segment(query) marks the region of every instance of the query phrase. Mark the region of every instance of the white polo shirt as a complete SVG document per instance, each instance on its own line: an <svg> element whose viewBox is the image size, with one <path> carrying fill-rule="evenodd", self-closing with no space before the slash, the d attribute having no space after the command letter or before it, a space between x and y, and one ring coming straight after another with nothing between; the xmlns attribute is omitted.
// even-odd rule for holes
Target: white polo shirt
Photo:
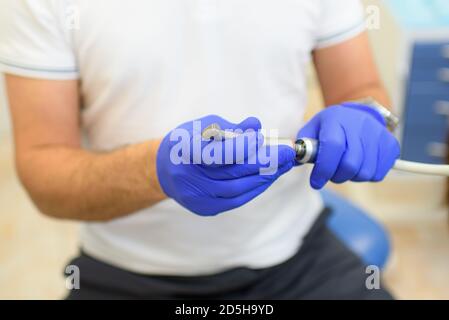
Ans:
<svg viewBox="0 0 449 320"><path fill-rule="evenodd" d="M312 50L336 44L353 37L364 30L363 12L359 0L61 0L0 0L0 63L2 72L42 79L80 79L82 99L82 127L91 150L102 151L149 139L162 137L179 124L213 113L237 123L249 115L259 117L265 129L278 129L281 136L294 137L301 127L306 100L306 68ZM294 254L322 208L321 198L308 186L309 169L303 167L292 169L257 199L239 208L209 219L194 215L170 199L129 216L106 223L83 223L80 246L90 255L107 263L132 271L145 274L190 275L211 274L235 267L265 268L283 262Z"/></svg>

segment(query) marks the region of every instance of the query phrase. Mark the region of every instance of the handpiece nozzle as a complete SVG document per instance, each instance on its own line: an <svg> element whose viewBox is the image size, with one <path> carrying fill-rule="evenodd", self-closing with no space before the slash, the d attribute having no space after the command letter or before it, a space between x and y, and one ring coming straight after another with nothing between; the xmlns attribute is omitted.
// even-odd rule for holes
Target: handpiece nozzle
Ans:
<svg viewBox="0 0 449 320"><path fill-rule="evenodd" d="M301 138L296 141L294 145L295 146L295 150L298 162L303 164L308 163L313 163L315 162L318 150L318 141L314 139L308 138Z"/></svg>

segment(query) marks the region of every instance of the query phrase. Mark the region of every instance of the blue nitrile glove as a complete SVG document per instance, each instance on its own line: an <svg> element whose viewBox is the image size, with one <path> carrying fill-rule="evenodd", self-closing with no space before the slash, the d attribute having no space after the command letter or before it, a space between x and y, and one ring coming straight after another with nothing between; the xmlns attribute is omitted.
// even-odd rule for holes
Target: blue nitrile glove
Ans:
<svg viewBox="0 0 449 320"><path fill-rule="evenodd" d="M157 173L161 187L168 197L172 198L185 208L201 216L212 216L241 206L250 201L262 193L279 177L291 169L295 163L295 153L293 149L287 146L267 147L262 146L264 138L257 132L261 127L260 121L255 118L249 118L238 124L231 123L218 116L213 115L183 124L167 135L163 140L159 148L157 156ZM213 123L219 124L222 129L234 130L239 129L246 132L233 139L220 141L204 141L201 137L202 130ZM278 153L276 170L270 174L260 174L260 170L272 166L258 156L262 153L275 154L274 150ZM213 162L207 161L201 157L201 153L210 154L220 161ZM244 144L245 148L235 148Z"/></svg>
<svg viewBox="0 0 449 320"><path fill-rule="evenodd" d="M369 181L377 182L383 180L400 155L400 149L398 141L387 129L384 119L378 112L367 106L355 103L345 103L343 104L329 107L315 115L298 133L298 138L308 137L319 140L319 147L317 156L310 180L311 186L315 189L321 189L330 180L335 183L342 183L348 181L364 182Z"/></svg>

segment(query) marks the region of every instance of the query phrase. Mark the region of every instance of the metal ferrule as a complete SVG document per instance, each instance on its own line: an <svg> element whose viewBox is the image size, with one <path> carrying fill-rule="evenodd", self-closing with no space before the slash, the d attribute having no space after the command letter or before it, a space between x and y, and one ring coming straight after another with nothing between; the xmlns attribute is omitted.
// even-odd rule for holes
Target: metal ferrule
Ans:
<svg viewBox="0 0 449 320"><path fill-rule="evenodd" d="M303 139L298 139L295 143L295 150L297 157L297 161L302 164L310 163L314 163L316 159L316 157L318 150L318 141L313 139L307 138L301 138Z"/></svg>

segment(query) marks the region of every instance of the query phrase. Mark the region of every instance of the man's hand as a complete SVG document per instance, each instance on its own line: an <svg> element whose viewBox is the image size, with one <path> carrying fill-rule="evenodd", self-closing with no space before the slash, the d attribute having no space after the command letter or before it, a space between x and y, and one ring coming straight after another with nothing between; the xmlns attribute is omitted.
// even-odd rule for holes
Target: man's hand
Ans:
<svg viewBox="0 0 449 320"><path fill-rule="evenodd" d="M160 184L167 195L189 210L201 216L212 216L241 206L250 201L265 191L275 180L294 166L295 160L295 153L293 149L287 146L263 147L263 137L257 132L261 126L259 120L253 118L249 118L239 124L233 124L217 116L209 116L198 120L186 123L175 129L164 138L160 146L157 156L157 171ZM215 141L204 141L201 137L202 130L213 123L218 123L223 130L240 130L244 133L231 140ZM261 170L274 164L261 160L260 154L271 155L269 159L275 161L276 167L274 171L269 174L261 174Z"/></svg>
<svg viewBox="0 0 449 320"><path fill-rule="evenodd" d="M321 189L330 180L335 183L342 183L350 180L359 182L370 181L382 181L400 155L399 143L387 129L383 118L373 110L365 106L352 103L347 103L327 108L319 113L306 124L298 133L298 138L308 137L319 140L319 148L315 164L310 181L312 188Z"/></svg>

